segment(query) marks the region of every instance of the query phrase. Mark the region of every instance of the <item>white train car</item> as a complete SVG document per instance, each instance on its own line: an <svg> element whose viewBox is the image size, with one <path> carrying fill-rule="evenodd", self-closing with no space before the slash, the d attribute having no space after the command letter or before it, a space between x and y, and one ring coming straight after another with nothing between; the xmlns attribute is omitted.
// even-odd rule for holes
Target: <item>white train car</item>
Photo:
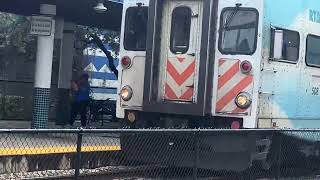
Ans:
<svg viewBox="0 0 320 180"><path fill-rule="evenodd" d="M120 74L121 80L119 91L120 95L117 110L117 116L132 127L147 127L158 126L168 128L205 127L242 129L269 128L320 128L320 113L318 106L320 99L320 5L317 0L165 0L126 0L124 4L120 52L122 69ZM265 152L254 152L256 148L232 149L238 153L236 157L226 153L228 144L237 144L240 148L245 143L251 144L255 147L262 142L269 142L264 145L268 151L271 140L271 135L263 138L258 135L251 137L229 137L221 135L220 140L226 144L202 141L215 148L218 144L226 148L211 164L206 159L202 159L206 167L230 168L230 166L215 166L213 162L227 162L222 160L228 159L232 163L236 163L231 159L236 159L240 162L245 162L245 157L251 157L248 165L253 160L266 160ZM243 160L239 160L239 153L243 154ZM238 168L243 168L248 166L238 164Z"/></svg>

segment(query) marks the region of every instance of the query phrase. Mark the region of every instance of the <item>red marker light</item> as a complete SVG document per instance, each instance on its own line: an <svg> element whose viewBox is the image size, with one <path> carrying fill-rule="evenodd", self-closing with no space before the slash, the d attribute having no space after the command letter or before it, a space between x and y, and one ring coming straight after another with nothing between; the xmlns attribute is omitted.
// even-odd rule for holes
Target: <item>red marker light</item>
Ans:
<svg viewBox="0 0 320 180"><path fill-rule="evenodd" d="M240 65L241 71L246 74L250 72L251 72L252 68L252 66L250 62L248 61L243 61Z"/></svg>
<svg viewBox="0 0 320 180"><path fill-rule="evenodd" d="M121 63L122 67L126 69L130 67L132 62L130 58L128 56L124 56L121 60Z"/></svg>
<svg viewBox="0 0 320 180"><path fill-rule="evenodd" d="M231 129L240 129L240 125L239 121L233 121L231 125Z"/></svg>

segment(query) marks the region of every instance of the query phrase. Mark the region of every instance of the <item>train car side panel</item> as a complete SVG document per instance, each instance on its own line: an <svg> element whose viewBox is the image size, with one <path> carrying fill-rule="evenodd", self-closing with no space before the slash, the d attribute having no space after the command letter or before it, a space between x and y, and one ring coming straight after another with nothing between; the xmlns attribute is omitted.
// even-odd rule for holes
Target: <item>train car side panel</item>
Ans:
<svg viewBox="0 0 320 180"><path fill-rule="evenodd" d="M120 83L118 90L118 94L123 87L130 86L133 92L132 98L127 101L123 101L118 95L117 102L117 118L124 118L124 109L129 108L139 110L143 109L142 108L143 89L144 83L145 55L145 47L146 25L148 9L149 0L142 0L138 1L124 1L123 8L123 13L121 34L120 45L120 62L121 64L124 57L130 58L131 63L127 68L123 68L123 66L120 66L119 75L119 79Z"/></svg>
<svg viewBox="0 0 320 180"><path fill-rule="evenodd" d="M320 114L315 105L319 97L316 93L318 85L319 68L306 65L306 43L308 34L318 34L319 24L313 21L313 12L320 8L316 1L312 0L282 1L276 5L272 0L265 0L265 7L264 37L263 48L263 61L261 70L260 99L259 128L277 127L282 128L309 128L320 127L318 121ZM276 31L283 35L281 58L273 58L274 53L273 46ZM290 10L284 14L282 9L290 3Z"/></svg>
<svg viewBox="0 0 320 180"><path fill-rule="evenodd" d="M214 116L233 117L243 118L243 128L255 128L256 126L258 92L258 88L257 84L259 84L262 34L263 10L263 1L240 1L229 0L227 1L220 1L218 9L218 18L221 22L217 26L217 31L219 38L216 44L217 54L216 52L215 72L219 72L214 77L214 81L212 103L212 113ZM241 93L245 93L249 95L252 101L251 107L243 108L236 107L235 98ZM241 66L243 62L249 62L251 65L250 70L246 72L240 70ZM238 32L238 37L232 35ZM236 18L236 21L232 22L232 18ZM224 34L219 32L224 31Z"/></svg>

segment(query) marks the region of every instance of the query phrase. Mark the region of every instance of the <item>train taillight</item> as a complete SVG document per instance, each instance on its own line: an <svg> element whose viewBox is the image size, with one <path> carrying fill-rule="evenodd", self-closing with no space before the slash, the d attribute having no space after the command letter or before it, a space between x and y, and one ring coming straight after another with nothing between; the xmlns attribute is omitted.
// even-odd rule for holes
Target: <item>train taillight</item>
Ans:
<svg viewBox="0 0 320 180"><path fill-rule="evenodd" d="M242 73L246 74L251 72L252 68L252 64L248 61L244 61L240 64L240 68L242 72Z"/></svg>
<svg viewBox="0 0 320 180"><path fill-rule="evenodd" d="M124 69L127 69L131 67L132 63L132 61L130 57L126 56L124 56L123 58L122 56L121 63L121 64Z"/></svg>
<svg viewBox="0 0 320 180"><path fill-rule="evenodd" d="M241 125L240 126L240 122L235 120L235 122L234 120L231 124L231 129L240 129Z"/></svg>

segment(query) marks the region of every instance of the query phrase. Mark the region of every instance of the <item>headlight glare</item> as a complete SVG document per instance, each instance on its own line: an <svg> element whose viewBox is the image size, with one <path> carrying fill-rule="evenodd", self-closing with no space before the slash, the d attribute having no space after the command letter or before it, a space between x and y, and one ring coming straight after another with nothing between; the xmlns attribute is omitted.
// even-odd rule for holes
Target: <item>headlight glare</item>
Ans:
<svg viewBox="0 0 320 180"><path fill-rule="evenodd" d="M121 99L125 101L129 101L132 97L133 93L132 88L130 86L126 86L122 88L120 92Z"/></svg>
<svg viewBox="0 0 320 180"><path fill-rule="evenodd" d="M240 108L242 109L246 109L249 108L252 102L251 96L250 94L245 92L242 92L238 94L235 100L236 105Z"/></svg>

